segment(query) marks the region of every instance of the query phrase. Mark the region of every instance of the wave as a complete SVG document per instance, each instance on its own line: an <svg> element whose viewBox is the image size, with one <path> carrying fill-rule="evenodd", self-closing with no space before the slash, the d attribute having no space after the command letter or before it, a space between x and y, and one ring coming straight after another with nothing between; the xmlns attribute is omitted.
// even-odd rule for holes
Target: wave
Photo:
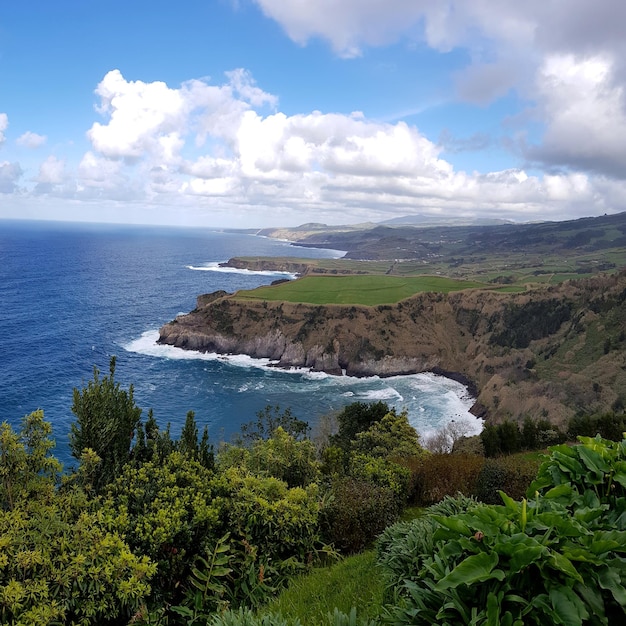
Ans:
<svg viewBox="0 0 626 626"><path fill-rule="evenodd" d="M190 360L223 361L239 367L255 367L263 369L268 369L271 364L276 362L269 359L258 359L250 357L246 355L226 355L215 353L185 350L169 345L158 344L159 330L150 330L143 333L140 337L121 346L126 351L154 357L176 360Z"/></svg>
<svg viewBox="0 0 626 626"><path fill-rule="evenodd" d="M410 424L423 436L433 432L450 422L461 420L467 423L471 434L480 434L484 422L469 412L475 400L463 384L434 373L423 373L385 377L373 376L369 377L333 376L323 372L317 372L304 368L279 368L276 360L255 358L245 355L228 355L187 350L157 343L159 330L148 330L136 339L122 345L124 350L152 357L175 360L198 360L220 362L236 368L260 371L259 374L251 374L252 379L236 386L238 393L258 392L264 389L280 389L290 395L321 393L328 397L338 399L343 403L358 401L368 402L382 401L399 411L407 410ZM265 381L254 380L255 376L272 376L271 386L267 386Z"/></svg>
<svg viewBox="0 0 626 626"><path fill-rule="evenodd" d="M205 271L235 274L262 276L276 276L294 279L297 277L297 273L282 271L277 271L261 270L257 271L221 266L219 262L211 262L201 266L186 265L186 268L193 271Z"/></svg>

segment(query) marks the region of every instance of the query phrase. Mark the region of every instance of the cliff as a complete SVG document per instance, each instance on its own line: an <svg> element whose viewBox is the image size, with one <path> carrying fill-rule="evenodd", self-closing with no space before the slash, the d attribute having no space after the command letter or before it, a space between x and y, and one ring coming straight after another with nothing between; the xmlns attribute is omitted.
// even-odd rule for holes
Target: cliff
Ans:
<svg viewBox="0 0 626 626"><path fill-rule="evenodd" d="M493 420L544 417L560 424L578 410L598 411L623 405L626 388L626 306L626 272L530 290L517 295L480 290L468 290L449 294L421 293L393 305L376 306L314 305L264 301L245 301L222 293L199 297L197 309L165 325L160 331L160 342L186 349L210 352L242 354L275 360L278 367L303 367L334 374L386 376L426 371L453 372L463 380L474 384L477 392L476 413L487 415Z"/></svg>

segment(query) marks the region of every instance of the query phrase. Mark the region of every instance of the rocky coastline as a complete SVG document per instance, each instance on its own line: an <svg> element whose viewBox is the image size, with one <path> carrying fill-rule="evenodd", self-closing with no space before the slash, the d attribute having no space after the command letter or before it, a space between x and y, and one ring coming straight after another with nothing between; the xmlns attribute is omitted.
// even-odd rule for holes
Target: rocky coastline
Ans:
<svg viewBox="0 0 626 626"><path fill-rule="evenodd" d="M471 412L491 421L545 419L561 425L583 407L590 412L603 412L624 404L626 381L626 272L530 289L522 293L505 293L491 290L471 289L450 293L420 293L392 305L369 306L351 305L321 305L245 299L222 291L198 296L196 309L162 326L158 342L184 349L225 354L241 354L273 360L277 367L310 369L336 375L383 377L428 372L444 375L464 384L476 402Z"/></svg>

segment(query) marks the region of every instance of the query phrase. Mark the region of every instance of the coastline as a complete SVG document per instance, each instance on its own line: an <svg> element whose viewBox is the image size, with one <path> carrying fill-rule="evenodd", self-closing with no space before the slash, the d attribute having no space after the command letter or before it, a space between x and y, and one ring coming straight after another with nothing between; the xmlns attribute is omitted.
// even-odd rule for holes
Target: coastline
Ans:
<svg viewBox="0 0 626 626"><path fill-rule="evenodd" d="M482 430L484 419L473 410L476 400L466 385L452 377L433 372L425 371L391 375L369 375L351 376L344 373L339 375L301 367L286 367L266 358L256 358L242 354L224 354L177 348L168 344L158 343L158 330L144 332L141 337L124 345L125 350L154 357L172 360L195 360L225 364L242 371L253 370L265 371L267 376L276 375L274 385L284 386L284 380L290 386L294 385L294 398L298 398L311 385L318 388L333 390L334 404L352 401L370 402L380 400L384 401L400 410L408 408L411 423L421 435L433 432L451 420L463 419L469 421L476 435ZM439 409L433 407L438 403L445 403L445 411L433 422L432 411L439 413Z"/></svg>

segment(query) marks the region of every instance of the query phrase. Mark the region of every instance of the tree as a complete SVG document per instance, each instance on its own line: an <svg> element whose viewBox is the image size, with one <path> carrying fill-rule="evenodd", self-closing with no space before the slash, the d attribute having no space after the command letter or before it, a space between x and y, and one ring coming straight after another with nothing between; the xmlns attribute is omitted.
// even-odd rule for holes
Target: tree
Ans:
<svg viewBox="0 0 626 626"><path fill-rule="evenodd" d="M178 451L192 459L199 461L202 465L208 469L213 469L214 465L214 453L213 446L210 446L207 426L204 427L202 438L198 440L198 428L193 410L187 413L185 424L181 432L181 436L175 447Z"/></svg>
<svg viewBox="0 0 626 626"><path fill-rule="evenodd" d="M392 409L379 421L374 423L365 431L358 433L352 444L353 451L362 453L375 458L379 457L384 458L403 458L420 456L425 453L419 442L418 432L409 424L406 410L398 415Z"/></svg>
<svg viewBox="0 0 626 626"><path fill-rule="evenodd" d="M426 437L424 447L429 451L436 454L444 454L453 452L456 443L461 439L467 437L471 430L470 420L462 419L452 420L438 430Z"/></svg>
<svg viewBox="0 0 626 626"><path fill-rule="evenodd" d="M147 558L135 556L115 528L108 528L106 521L81 484L89 482L89 477L80 472L91 464L88 460L82 461L79 473L67 478L59 488L60 462L49 452L54 446L51 427L40 410L25 417L17 434L6 422L0 425L0 622L8 625L87 624L111 625L128 622L140 609L150 590L149 581L156 569ZM86 457L99 461L92 451L86 450Z"/></svg>
<svg viewBox="0 0 626 626"><path fill-rule="evenodd" d="M383 419L390 411L389 407L385 402L380 401L373 403L355 402L348 405L338 414L337 419L339 425L339 429L337 434L330 437L330 444L341 448L345 451L350 450L351 444L356 437L358 433L365 431L373 425Z"/></svg>
<svg viewBox="0 0 626 626"><path fill-rule="evenodd" d="M274 406L268 405L265 408L257 413L257 420L249 422L241 426L241 439L243 443L252 443L257 440L271 438L278 427L280 427L287 433L297 440L302 440L308 438L310 427L308 422L299 419L293 415L290 408L286 408L283 412L278 405Z"/></svg>
<svg viewBox="0 0 626 626"><path fill-rule="evenodd" d="M86 448L92 449L101 459L93 487L98 491L120 474L123 467L130 459L131 446L135 431L140 424L141 409L135 405L133 385L129 387L128 391L121 389L119 384L114 379L116 358L112 357L110 363L110 375L100 379L98 369L94 366L94 377L82 390L74 389L72 410L78 421L72 424L70 435L70 448L73 456L78 459Z"/></svg>
<svg viewBox="0 0 626 626"><path fill-rule="evenodd" d="M0 509L11 510L21 501L34 498L45 500L53 495L62 466L50 453L55 444L51 436L52 429L50 423L45 421L43 411L38 410L22 418L20 431L16 434L8 423L4 422L0 425Z"/></svg>

